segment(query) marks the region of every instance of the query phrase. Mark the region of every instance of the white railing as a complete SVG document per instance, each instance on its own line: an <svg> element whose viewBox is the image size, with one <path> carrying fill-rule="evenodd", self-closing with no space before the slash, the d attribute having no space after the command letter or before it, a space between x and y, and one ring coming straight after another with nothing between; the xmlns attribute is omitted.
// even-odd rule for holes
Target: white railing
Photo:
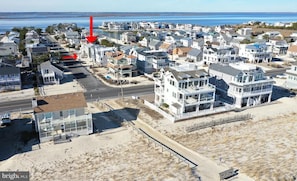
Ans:
<svg viewBox="0 0 297 181"><path fill-rule="evenodd" d="M231 105L226 106L220 107L219 107L211 109L198 111L199 112L193 112L183 113L179 115L175 115L175 121L197 117L213 114L217 114L218 113L230 111L234 109L235 107Z"/></svg>

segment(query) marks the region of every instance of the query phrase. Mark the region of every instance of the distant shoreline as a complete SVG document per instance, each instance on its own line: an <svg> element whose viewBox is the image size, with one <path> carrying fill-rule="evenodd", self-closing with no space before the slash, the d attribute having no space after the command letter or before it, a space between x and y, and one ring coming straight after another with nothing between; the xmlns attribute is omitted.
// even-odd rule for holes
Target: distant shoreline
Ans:
<svg viewBox="0 0 297 181"><path fill-rule="evenodd" d="M89 16L94 16L94 26L101 26L103 22L156 22L172 24L189 24L201 26L205 26L236 25L247 23L251 21L255 21L271 23L280 22L286 23L293 22L297 22L297 12L226 12L0 12L0 32L4 33L15 27L28 27L45 28L49 25L63 23L75 23L80 27L89 27Z"/></svg>

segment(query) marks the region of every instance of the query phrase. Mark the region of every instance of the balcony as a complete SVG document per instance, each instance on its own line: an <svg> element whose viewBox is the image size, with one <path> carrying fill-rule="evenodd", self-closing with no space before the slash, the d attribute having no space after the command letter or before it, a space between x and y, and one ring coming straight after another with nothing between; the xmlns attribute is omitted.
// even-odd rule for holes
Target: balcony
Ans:
<svg viewBox="0 0 297 181"><path fill-rule="evenodd" d="M178 99L178 102L184 105L188 105L186 106L193 105L197 105L207 103L215 101L213 100L215 99L211 96L212 97L208 96L210 97L202 97L199 99L200 98L195 98L191 97L187 99Z"/></svg>
<svg viewBox="0 0 297 181"><path fill-rule="evenodd" d="M208 85L200 87L198 86L192 86L185 89L180 88L178 89L179 91L180 92L185 95L189 95L209 92L213 92L215 91L215 87L216 86L209 84Z"/></svg>
<svg viewBox="0 0 297 181"><path fill-rule="evenodd" d="M263 89L265 90L261 90L246 92L241 92L241 93L234 91L228 91L228 94L235 95L243 97L248 97L261 95L266 94L270 94L272 93L272 89Z"/></svg>
<svg viewBox="0 0 297 181"><path fill-rule="evenodd" d="M265 84L269 83L273 84L274 82L275 81L271 78L269 78L267 77L266 79L254 81L248 82L240 82L234 81L234 80L230 82L231 85L240 86L244 86L258 84Z"/></svg>

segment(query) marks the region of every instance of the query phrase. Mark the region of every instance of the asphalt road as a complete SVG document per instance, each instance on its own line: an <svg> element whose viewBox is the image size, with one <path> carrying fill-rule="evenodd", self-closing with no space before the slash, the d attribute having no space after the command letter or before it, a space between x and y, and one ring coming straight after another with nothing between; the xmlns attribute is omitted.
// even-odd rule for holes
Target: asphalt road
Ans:
<svg viewBox="0 0 297 181"><path fill-rule="evenodd" d="M85 92L85 97L88 102L90 102L98 100L102 100L112 98L116 98L121 96L121 89L119 88L112 88L105 85L103 85L107 87L105 87L97 89L94 89L90 91ZM18 100L6 102L1 102L0 105L0 113L7 112L12 112L28 110L32 110L31 97L30 99ZM149 85L145 86L139 86L133 87L123 88L123 93L124 97L133 96L137 96L149 94L152 94L154 89L152 85Z"/></svg>
<svg viewBox="0 0 297 181"><path fill-rule="evenodd" d="M58 65L66 71L70 71L74 76L74 78L78 81L80 85L84 87L86 91L85 93L85 97L88 102L105 99L114 98L122 96L122 91L124 97L131 96L138 96L153 93L154 85L140 86L136 86L132 87L124 88L123 89L119 88L110 87L106 85L99 80L83 66L81 64L78 60L73 62L66 65ZM29 99L12 101L8 102L2 102L0 105L0 113L9 111L11 112L25 110L32 110L31 98ZM56 42L48 35L48 40L52 42Z"/></svg>

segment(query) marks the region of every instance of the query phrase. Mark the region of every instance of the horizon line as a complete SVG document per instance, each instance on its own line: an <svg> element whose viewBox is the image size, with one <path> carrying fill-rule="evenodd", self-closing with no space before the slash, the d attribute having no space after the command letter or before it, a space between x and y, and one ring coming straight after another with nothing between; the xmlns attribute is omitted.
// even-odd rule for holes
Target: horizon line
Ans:
<svg viewBox="0 0 297 181"><path fill-rule="evenodd" d="M288 12L282 11L243 11L239 12L233 11L203 11L199 12L189 11L146 11L148 12L144 11L101 11L103 12L97 11L2 11L1 13L297 13L297 11L292 11Z"/></svg>

